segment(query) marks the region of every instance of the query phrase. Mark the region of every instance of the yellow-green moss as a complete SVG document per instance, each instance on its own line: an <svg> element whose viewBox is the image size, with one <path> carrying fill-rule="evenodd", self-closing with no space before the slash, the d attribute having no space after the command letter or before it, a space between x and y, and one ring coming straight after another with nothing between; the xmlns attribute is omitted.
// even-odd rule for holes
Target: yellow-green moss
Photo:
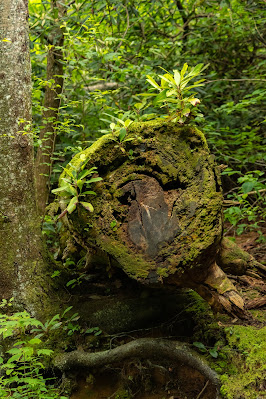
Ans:
<svg viewBox="0 0 266 399"><path fill-rule="evenodd" d="M142 257L137 255L136 253L130 253L124 245L120 244L116 241L112 242L111 238L106 240L102 240L98 242L99 247L115 258L123 267L123 270L130 276L136 279L143 279L147 278L149 273L152 269L156 269L155 263L148 261L144 261Z"/></svg>
<svg viewBox="0 0 266 399"><path fill-rule="evenodd" d="M191 126L182 126L159 119L143 123L134 123L129 127L127 135L134 140L123 143L125 153L119 148L113 134L105 135L90 147L75 156L67 168L78 167L84 160L88 161L86 169L96 165L103 181L94 185L93 189L98 195L88 199L92 204L95 210L92 214L79 208L68 217L72 223L73 229L87 246L98 246L116 260L127 274L136 279L147 279L151 271L152 280L156 279L154 271L161 280L174 273L181 267L185 269L205 264L215 254L213 250L220 238L222 229L221 222L221 212L222 194L217 188L213 171L214 161L209 152L205 138L202 132ZM151 259L131 243L126 231L127 215L128 209L122 204L121 199L124 191L120 189L128 182L143 178L146 174L157 180L163 190L168 184L167 194L172 195L170 187L174 187L177 200L173 206L172 212L177 218L180 231L169 245L162 245L158 246L157 258ZM117 222L115 231L109 226L113 220ZM129 160L128 153L129 149L133 150L133 157ZM91 226L89 232L87 228L88 223ZM208 260L206 256L206 249L208 253Z"/></svg>
<svg viewBox="0 0 266 399"><path fill-rule="evenodd" d="M221 386L221 392L226 399L255 399L265 397L266 393L263 387L266 377L266 327L259 329L249 326L233 326L226 329L228 344L228 357L231 358L231 373L221 375L222 388Z"/></svg>

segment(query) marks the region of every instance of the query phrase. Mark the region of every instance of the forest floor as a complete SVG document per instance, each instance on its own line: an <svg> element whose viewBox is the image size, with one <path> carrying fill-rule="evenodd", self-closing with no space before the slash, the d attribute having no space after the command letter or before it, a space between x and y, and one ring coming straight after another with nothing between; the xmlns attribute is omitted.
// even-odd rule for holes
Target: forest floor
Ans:
<svg viewBox="0 0 266 399"><path fill-rule="evenodd" d="M261 318L266 322L266 281L260 276L255 273L253 275L235 276L230 276L244 300L247 308L248 309L252 310L253 315L254 319ZM249 232L235 237L237 243L241 248L249 253L259 262L266 265L266 242L262 243L258 242L258 234L255 232ZM262 311L265 315L263 317Z"/></svg>
<svg viewBox="0 0 266 399"><path fill-rule="evenodd" d="M146 360L133 359L124 364L102 369L95 375L87 374L81 375L78 381L78 388L76 392L72 394L71 399L184 399L215 399L218 397L209 383L205 378L196 371L184 366L180 367L170 362L153 362ZM239 276L229 276L233 281L244 300L252 316L247 320L241 321L236 318L229 318L225 319L221 316L217 315L216 320L221 329L233 327L252 326L256 329L266 325L266 282L256 272L251 275ZM249 232L235 237L236 243L245 250L252 254L256 260L264 264L266 263L266 243L258 243L258 235L254 232ZM266 383L262 379L258 385L254 385L254 392L255 396L252 397L261 399L265 397L266 387ZM239 392L230 397L237 399L248 397ZM153 330L152 336L163 336L160 331ZM131 340L140 337L133 334Z"/></svg>

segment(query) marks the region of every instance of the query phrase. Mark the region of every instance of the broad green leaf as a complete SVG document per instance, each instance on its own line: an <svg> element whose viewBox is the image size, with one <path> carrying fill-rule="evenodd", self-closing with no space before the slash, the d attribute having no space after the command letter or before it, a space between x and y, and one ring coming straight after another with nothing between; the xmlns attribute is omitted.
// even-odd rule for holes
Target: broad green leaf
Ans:
<svg viewBox="0 0 266 399"><path fill-rule="evenodd" d="M171 97L169 96L177 95L177 91L174 89L172 90L168 90L166 93L166 97Z"/></svg>
<svg viewBox="0 0 266 399"><path fill-rule="evenodd" d="M167 103L171 103L180 104L180 100L178 99L171 98L167 98Z"/></svg>
<svg viewBox="0 0 266 399"><path fill-rule="evenodd" d="M53 323L53 322L60 319L60 315L58 314L56 314L56 315L52 317L52 319L48 321L48 325L54 324Z"/></svg>
<svg viewBox="0 0 266 399"><path fill-rule="evenodd" d="M159 93L155 98L153 101L153 104L159 103L165 100L166 98L167 89L165 89Z"/></svg>
<svg viewBox="0 0 266 399"><path fill-rule="evenodd" d="M62 322L58 322L54 324L51 328L51 330L53 330L59 328L62 324Z"/></svg>
<svg viewBox="0 0 266 399"><path fill-rule="evenodd" d="M64 185L56 189L52 190L52 193L57 194L55 193L61 192L63 195L63 192L65 192L65 196L69 196L69 194L72 195L76 195L77 193L75 188L70 184L64 184Z"/></svg>
<svg viewBox="0 0 266 399"><path fill-rule="evenodd" d="M181 82L187 70L188 66L188 65L189 64L185 63L182 68L180 75L181 75Z"/></svg>
<svg viewBox="0 0 266 399"><path fill-rule="evenodd" d="M181 80L181 76L178 70L174 70L173 73L174 71L174 79L177 86L179 86Z"/></svg>
<svg viewBox="0 0 266 399"><path fill-rule="evenodd" d="M38 356L44 355L49 356L51 356L52 355L54 351L49 349L39 349L37 352Z"/></svg>
<svg viewBox="0 0 266 399"><path fill-rule="evenodd" d="M33 345L39 345L42 341L40 339L36 338L32 338L32 339L28 341L28 344Z"/></svg>
<svg viewBox="0 0 266 399"><path fill-rule="evenodd" d="M254 183L256 182L252 181L246 181L246 182L242 184L242 190L244 194L246 194L253 190L254 187Z"/></svg>
<svg viewBox="0 0 266 399"><path fill-rule="evenodd" d="M83 186L85 182L82 180L81 179L77 180L77 183L76 183L80 191L81 191Z"/></svg>
<svg viewBox="0 0 266 399"><path fill-rule="evenodd" d="M190 114L191 110L188 108L184 108L186 109L182 110L181 116L188 116L186 115Z"/></svg>
<svg viewBox="0 0 266 399"><path fill-rule="evenodd" d="M147 79L148 82L154 87L159 90L161 90L161 89L160 87L152 77L148 75L146 75Z"/></svg>
<svg viewBox="0 0 266 399"><path fill-rule="evenodd" d="M70 311L73 307L74 306L70 306L66 308L62 314L62 316L63 318L65 314Z"/></svg>
<svg viewBox="0 0 266 399"><path fill-rule="evenodd" d="M76 206L78 202L78 197L77 196L73 197L70 201L70 202L67 207L67 211L70 215L76 208Z"/></svg>
<svg viewBox="0 0 266 399"><path fill-rule="evenodd" d="M126 129L124 127L120 129L119 136L119 140L121 143L124 139L127 133Z"/></svg>
<svg viewBox="0 0 266 399"><path fill-rule="evenodd" d="M92 178L88 180L86 180L86 184L89 184L95 182L96 182L104 180L100 177L94 177L96 178Z"/></svg>
<svg viewBox="0 0 266 399"><path fill-rule="evenodd" d="M73 279L71 280L66 283L66 287L68 287L72 285L77 282L77 279Z"/></svg>
<svg viewBox="0 0 266 399"><path fill-rule="evenodd" d="M84 179L84 177L85 177L90 174L91 174L93 173L89 170L84 170L86 171L82 171L80 174L79 172L78 179Z"/></svg>
<svg viewBox="0 0 266 399"><path fill-rule="evenodd" d="M125 122L125 127L129 127L132 123L133 121L129 119L128 118Z"/></svg>
<svg viewBox="0 0 266 399"><path fill-rule="evenodd" d="M123 120L116 117L107 113L104 113L104 115L106 115L118 121L120 124L124 125L124 121Z"/></svg>
<svg viewBox="0 0 266 399"><path fill-rule="evenodd" d="M20 348L15 348L17 347L13 348L9 349L11 350L5 351L8 353L13 355L14 354L18 354L19 353L20 355L21 351Z"/></svg>
<svg viewBox="0 0 266 399"><path fill-rule="evenodd" d="M171 87L175 87L176 85L175 81L174 80L171 75L167 74L163 75L159 75L160 78L164 81L168 83L169 84L164 87L168 87L168 85Z"/></svg>
<svg viewBox="0 0 266 399"><path fill-rule="evenodd" d="M94 209L91 203L85 202L80 202L84 208L88 210L89 212L93 212L94 210Z"/></svg>
<svg viewBox="0 0 266 399"><path fill-rule="evenodd" d="M54 188L51 192L54 194L58 193L59 192L66 191L66 186L63 186L59 187L55 189Z"/></svg>
<svg viewBox="0 0 266 399"><path fill-rule="evenodd" d="M216 349L210 349L209 351L210 355L214 358L217 358L218 357L218 353Z"/></svg>
<svg viewBox="0 0 266 399"><path fill-rule="evenodd" d="M201 350L206 351L206 349L205 345L201 342L193 342L193 345Z"/></svg>
<svg viewBox="0 0 266 399"><path fill-rule="evenodd" d="M93 191L84 191L86 192L82 192L81 196L90 195L95 195L97 194Z"/></svg>

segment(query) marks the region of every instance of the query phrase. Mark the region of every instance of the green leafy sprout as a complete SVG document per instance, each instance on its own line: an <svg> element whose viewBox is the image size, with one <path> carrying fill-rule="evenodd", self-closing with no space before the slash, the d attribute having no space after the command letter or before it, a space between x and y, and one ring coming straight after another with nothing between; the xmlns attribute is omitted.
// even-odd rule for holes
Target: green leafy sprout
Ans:
<svg viewBox="0 0 266 399"><path fill-rule="evenodd" d="M201 63L190 69L187 63L185 63L180 72L177 70L173 70L173 74L162 68L166 73L158 76L161 80L159 85L150 75L147 75L147 80L155 90L159 90L160 94L152 93L147 93L141 94L145 97L154 97L152 102L154 106L159 105L162 107L167 107L168 113L173 119L181 124L187 122L190 118L195 116L202 117L203 115L197 112L194 107L201 103L200 102L199 98L195 97L195 93L188 94L191 90L191 89L202 86L205 79L201 79L193 83L189 84L191 80L201 74L208 66Z"/></svg>
<svg viewBox="0 0 266 399"><path fill-rule="evenodd" d="M100 181L103 179L100 177L94 177L95 174L97 174L97 168L93 167L89 169L84 170L85 166L88 161L85 160L85 155L81 153L80 157L82 161L81 165L77 167L70 163L71 169L63 168L65 172L65 177L62 177L60 187L57 188L51 191L53 193L64 198L68 204L66 209L59 215L59 219L67 213L71 214L77 207L79 203L87 210L90 212L93 212L93 207L90 202L80 201L80 198L92 195L96 195L95 191L89 190L92 184ZM87 187L85 191L83 191L83 187Z"/></svg>
<svg viewBox="0 0 266 399"><path fill-rule="evenodd" d="M110 116L111 120L103 119L104 118L100 119L108 123L113 135L112 139L118 143L117 147L119 147L123 153L124 152L125 152L123 145L125 142L134 140L132 139L134 138L127 138L126 136L128 127L132 124L133 120L126 118L126 113L123 115L119 115L119 117L118 118L114 116L107 113L104 113L104 115Z"/></svg>

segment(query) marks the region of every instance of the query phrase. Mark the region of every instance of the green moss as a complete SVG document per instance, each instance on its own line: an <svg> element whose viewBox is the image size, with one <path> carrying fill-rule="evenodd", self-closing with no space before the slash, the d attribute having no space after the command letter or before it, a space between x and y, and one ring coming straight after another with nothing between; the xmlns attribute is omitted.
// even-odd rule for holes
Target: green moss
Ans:
<svg viewBox="0 0 266 399"><path fill-rule="evenodd" d="M84 156L87 161L86 169L96 165L103 181L94 185L93 190L97 193L96 197L87 199L92 203L95 211L91 214L80 207L69 216L72 225L71 229L77 233L85 248L98 246L114 258L128 275L137 279L147 279L152 272L153 282L156 277L154 271L161 280L183 268L184 269L206 264L206 249L210 255L221 235L221 209L222 197L221 192L217 192L213 170L214 162L210 155L204 135L194 127L188 126L182 126L159 119L143 123L133 123L128 130L128 136L134 140L124 143L125 154L116 145L113 134L105 135L90 147L75 156L67 168L77 167L83 162ZM127 233L127 221L128 209L121 200L123 193L122 187L128 182L143 178L152 177L157 180L166 193L170 208L173 194L173 204L172 215L177 216L180 233L167 245L158 245L158 251L154 260L147 256L132 243ZM134 156L130 160L127 155L129 149L133 149ZM116 231L110 227L112 221L116 221ZM164 263L158 263L158 259L165 259Z"/></svg>
<svg viewBox="0 0 266 399"><path fill-rule="evenodd" d="M120 244L116 241L112 241L110 237L110 239L102 240L98 242L99 247L115 258L118 262L122 266L124 271L130 276L136 279L143 279L147 278L150 270L156 269L156 265L152 262L147 260L147 261L143 260L142 256L140 256L135 253L130 253L128 249L122 244Z"/></svg>
<svg viewBox="0 0 266 399"><path fill-rule="evenodd" d="M131 399L132 397L127 390L122 389L118 389L120 390L116 392L115 399Z"/></svg>
<svg viewBox="0 0 266 399"><path fill-rule="evenodd" d="M157 270L157 274L162 277L167 277L169 273L167 269L165 268L158 267Z"/></svg>
<svg viewBox="0 0 266 399"><path fill-rule="evenodd" d="M266 377L266 327L259 329L249 326L233 326L227 329L228 349L228 357L231 358L231 373L230 371L220 377L222 382L221 392L225 398L230 399L255 399L259 397L265 396L265 392L263 388L263 383Z"/></svg>

